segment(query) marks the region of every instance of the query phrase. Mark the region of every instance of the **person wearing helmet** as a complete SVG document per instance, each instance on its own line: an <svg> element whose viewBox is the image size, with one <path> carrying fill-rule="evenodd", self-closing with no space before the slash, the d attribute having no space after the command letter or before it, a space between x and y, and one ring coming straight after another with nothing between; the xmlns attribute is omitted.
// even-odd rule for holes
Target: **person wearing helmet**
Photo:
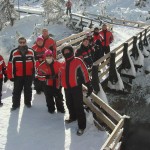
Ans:
<svg viewBox="0 0 150 150"><path fill-rule="evenodd" d="M44 60L44 57L43 59L44 54L47 49L43 46L44 40L42 36L38 36L36 40L36 42L32 47L32 48L35 52L35 59L36 61L35 66L36 71L38 67ZM38 79L35 71L34 85L34 89L35 89L37 94L41 94L41 93L43 90L43 86L44 82L39 80Z"/></svg>
<svg viewBox="0 0 150 150"><path fill-rule="evenodd" d="M86 85L88 89L87 96L90 96L93 90L89 76L88 71L84 62L80 58L76 57L74 57L74 51L72 47L73 46L66 46L62 49L62 53L65 59L65 61L60 69L61 84L63 88L64 87L66 102L67 107L69 111L69 118L65 120L65 123L70 123L76 120L78 121L78 126L77 135L82 135L86 126L86 117L84 111L83 105L83 101L82 84L84 84Z"/></svg>
<svg viewBox="0 0 150 150"><path fill-rule="evenodd" d="M65 112L63 104L63 98L64 97L60 96L60 86L58 77L59 75L59 69L61 65L62 64L57 61L58 60L54 60L52 51L51 50L47 50L46 52L45 50L44 58L45 62L44 60L39 66L37 72L38 72L38 76L39 80L43 80L44 78L46 85L45 83L44 92L48 109L49 114L50 113L54 113L55 111L55 105L56 103L57 111L63 113ZM55 102L54 100L55 98Z"/></svg>
<svg viewBox="0 0 150 150"><path fill-rule="evenodd" d="M89 40L89 47L90 49L94 47L94 42L93 33L89 32L87 32L85 37Z"/></svg>

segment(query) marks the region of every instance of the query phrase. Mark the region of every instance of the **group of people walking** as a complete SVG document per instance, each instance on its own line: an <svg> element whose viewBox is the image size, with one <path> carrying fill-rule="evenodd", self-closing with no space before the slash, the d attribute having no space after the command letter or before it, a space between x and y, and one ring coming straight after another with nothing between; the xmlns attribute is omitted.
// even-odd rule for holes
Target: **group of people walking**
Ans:
<svg viewBox="0 0 150 150"><path fill-rule="evenodd" d="M65 120L66 123L70 123L76 120L78 121L78 126L77 135L82 135L86 126L86 117L84 111L83 103L83 99L82 84L87 85L87 97L90 96L93 90L89 75L88 68L91 68L94 61L110 51L109 44L113 41L113 37L111 32L107 30L107 25L104 24L101 31L97 28L94 29L94 34L88 33L83 40L81 44L80 48L75 51L72 46L68 45L64 46L61 51L65 61L60 63L57 59L56 44L54 40L50 37L47 29L43 29L41 36L37 37L35 44L30 49L27 45L27 40L23 37L18 38L18 47L11 51L7 67L2 56L0 56L0 105L4 104L1 101L2 92L3 76L6 83L8 79L13 82L14 86L12 96L12 106L11 110L13 111L20 107L21 93L24 89L24 103L28 108L32 107L31 100L32 102L32 83L34 80L34 86L37 94L44 92L49 114L50 113L54 113L56 108L58 112L65 113L63 101L62 87L64 88L65 94L66 104L69 111L69 118Z"/></svg>

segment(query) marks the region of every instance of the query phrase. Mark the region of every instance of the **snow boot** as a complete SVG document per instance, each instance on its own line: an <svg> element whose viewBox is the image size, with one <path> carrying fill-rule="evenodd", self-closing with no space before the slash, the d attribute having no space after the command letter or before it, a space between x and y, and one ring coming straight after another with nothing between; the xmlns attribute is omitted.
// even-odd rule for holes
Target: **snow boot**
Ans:
<svg viewBox="0 0 150 150"><path fill-rule="evenodd" d="M77 131L77 135L80 136L84 133L84 129L78 129Z"/></svg>
<svg viewBox="0 0 150 150"><path fill-rule="evenodd" d="M67 120L66 118L65 123L68 124L72 122L76 121L76 119L70 118L68 119Z"/></svg>

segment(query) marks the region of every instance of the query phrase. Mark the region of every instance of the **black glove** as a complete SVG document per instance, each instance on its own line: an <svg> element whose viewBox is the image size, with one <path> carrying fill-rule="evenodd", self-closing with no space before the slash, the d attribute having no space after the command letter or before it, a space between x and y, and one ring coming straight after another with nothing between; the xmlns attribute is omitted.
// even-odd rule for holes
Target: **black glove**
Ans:
<svg viewBox="0 0 150 150"><path fill-rule="evenodd" d="M11 78L10 81L14 82L14 78Z"/></svg>
<svg viewBox="0 0 150 150"><path fill-rule="evenodd" d="M87 88L88 88L86 97L90 96L92 94L93 90L93 88L91 82L89 82L86 84Z"/></svg>
<svg viewBox="0 0 150 150"><path fill-rule="evenodd" d="M6 83L8 79L6 75L4 78L4 83Z"/></svg>

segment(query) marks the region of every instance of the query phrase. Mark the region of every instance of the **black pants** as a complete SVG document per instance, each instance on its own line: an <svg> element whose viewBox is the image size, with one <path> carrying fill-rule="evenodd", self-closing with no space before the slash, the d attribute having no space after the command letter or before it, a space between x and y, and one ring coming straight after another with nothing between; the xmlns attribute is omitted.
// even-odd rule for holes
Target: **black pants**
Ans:
<svg viewBox="0 0 150 150"><path fill-rule="evenodd" d="M65 89L66 104L69 111L70 117L70 118L75 119L77 119L78 123L78 127L81 129L85 129L86 127L86 118L83 106L83 99L82 86L76 86L76 87L68 89Z"/></svg>
<svg viewBox="0 0 150 150"><path fill-rule="evenodd" d="M58 111L62 111L64 110L63 101L63 97L61 91L61 89L56 89L56 88L45 85L44 89L44 93L46 98L46 102L47 104L48 110L52 112L55 111L55 104L56 102L56 106ZM55 101L54 103L54 99L55 97Z"/></svg>
<svg viewBox="0 0 150 150"><path fill-rule="evenodd" d="M105 54L109 53L110 51L110 46L103 46L102 48Z"/></svg>
<svg viewBox="0 0 150 150"><path fill-rule="evenodd" d="M71 13L71 8L67 8L66 13L66 15L68 15L68 11L70 15Z"/></svg>
<svg viewBox="0 0 150 150"><path fill-rule="evenodd" d="M13 107L19 107L20 105L20 103L21 93L24 88L24 103L27 105L31 103L32 95L32 87L31 89L32 81L33 77L31 76L26 76L24 77L15 77L14 80L14 84L13 95L12 99L13 105Z"/></svg>
<svg viewBox="0 0 150 150"><path fill-rule="evenodd" d="M38 93L44 91L44 87L45 81L41 81L36 78L34 80L34 88L37 92Z"/></svg>
<svg viewBox="0 0 150 150"><path fill-rule="evenodd" d="M1 103L2 91L3 79L0 79L0 103Z"/></svg>

